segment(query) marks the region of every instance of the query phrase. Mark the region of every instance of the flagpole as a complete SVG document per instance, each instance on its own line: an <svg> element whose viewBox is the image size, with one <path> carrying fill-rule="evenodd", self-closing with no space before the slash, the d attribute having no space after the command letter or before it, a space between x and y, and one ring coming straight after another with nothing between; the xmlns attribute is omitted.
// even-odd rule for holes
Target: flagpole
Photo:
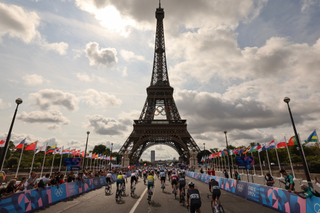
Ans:
<svg viewBox="0 0 320 213"><path fill-rule="evenodd" d="M292 172L294 179L296 179L293 167L290 154L287 144L286 137L285 138L286 144L286 148L287 150L290 163Z"/></svg>
<svg viewBox="0 0 320 213"><path fill-rule="evenodd" d="M233 163L233 159L232 155L230 155L231 159L232 169L233 167L233 173L235 173L235 171Z"/></svg>
<svg viewBox="0 0 320 213"><path fill-rule="evenodd" d="M62 147L62 150L60 152L60 158L59 171L60 173L62 160L63 156L63 153L64 147Z"/></svg>
<svg viewBox="0 0 320 213"><path fill-rule="evenodd" d="M55 156L55 151L57 150L54 150L53 154L52 167L51 165L50 176L51 176L54 162Z"/></svg>
<svg viewBox="0 0 320 213"><path fill-rule="evenodd" d="M303 146L304 148L303 144L301 144L301 148L303 156L305 160L306 166L309 176L310 178L310 173L307 161L305 155L304 150ZM299 141L302 141L300 139L300 135L298 132Z"/></svg>
<svg viewBox="0 0 320 213"><path fill-rule="evenodd" d="M281 169L281 167L278 155L277 149L277 145L275 145L275 150L278 163L279 167L279 172ZM282 178L282 173L281 176Z"/></svg>
<svg viewBox="0 0 320 213"><path fill-rule="evenodd" d="M90 170L92 170L92 158L91 156L90 165Z"/></svg>
<svg viewBox="0 0 320 213"><path fill-rule="evenodd" d="M239 174L238 165L237 167L237 171ZM235 160L236 158L236 153L235 155Z"/></svg>
<svg viewBox="0 0 320 213"><path fill-rule="evenodd" d="M24 141L23 146L21 152L19 161L18 166L17 168L15 177L17 177L20 165L23 152L25 143ZM24 140L26 140L25 138Z"/></svg>
<svg viewBox="0 0 320 213"><path fill-rule="evenodd" d="M29 177L30 178L31 173L33 169L33 166L36 152L36 148L35 146L34 153L31 166L30 170ZM36 142L36 147L38 143L39 142Z"/></svg>
<svg viewBox="0 0 320 213"><path fill-rule="evenodd" d="M256 176L255 166L255 162L253 166L254 172L254 176ZM254 160L253 154L251 151L251 155Z"/></svg>
<svg viewBox="0 0 320 213"><path fill-rule="evenodd" d="M68 159L70 156L70 149L69 147ZM67 174L67 167L69 166L66 166L65 175Z"/></svg>
<svg viewBox="0 0 320 213"><path fill-rule="evenodd" d="M43 169L45 162L46 154L46 150L47 148L46 149L45 147L44 156L43 162L41 170L40 177L42 177ZM47 145L47 144L44 145L47 147Z"/></svg>
<svg viewBox="0 0 320 213"><path fill-rule="evenodd" d="M268 163L270 175L272 176L272 173L270 163L268 154L268 150L266 148L266 151Z"/></svg>
<svg viewBox="0 0 320 213"><path fill-rule="evenodd" d="M258 149L258 154L260 167L261 171L261 176L263 176L263 170L261 162L260 153ZM262 146L262 145L261 144L261 146Z"/></svg>

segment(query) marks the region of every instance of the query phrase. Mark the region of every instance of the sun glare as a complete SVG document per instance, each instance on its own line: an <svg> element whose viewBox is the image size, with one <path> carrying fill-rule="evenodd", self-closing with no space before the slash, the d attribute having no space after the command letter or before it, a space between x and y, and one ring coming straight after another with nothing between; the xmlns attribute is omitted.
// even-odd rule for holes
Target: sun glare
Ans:
<svg viewBox="0 0 320 213"><path fill-rule="evenodd" d="M95 12L96 18L96 19L100 21L102 26L108 29L113 30L114 30L124 36L128 35L130 33L131 27L129 26L134 26L135 22L133 20L125 19L123 18L119 12L115 7L110 6L99 10Z"/></svg>

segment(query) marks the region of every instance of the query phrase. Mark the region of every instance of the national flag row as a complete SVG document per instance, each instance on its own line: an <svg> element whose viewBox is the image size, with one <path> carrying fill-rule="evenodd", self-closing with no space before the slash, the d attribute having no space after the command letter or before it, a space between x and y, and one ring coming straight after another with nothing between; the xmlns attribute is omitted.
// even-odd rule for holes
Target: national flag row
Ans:
<svg viewBox="0 0 320 213"><path fill-rule="evenodd" d="M257 145L247 147L237 148L233 150L229 150L230 154L231 155L252 153L257 151L259 152L272 149L279 148L285 148L286 146L290 146L297 145L297 141L295 136L292 136L287 143L286 138L284 138L277 143L273 140L271 142L267 143L261 143L260 145L256 144ZM208 155L209 156L202 157L201 162L203 162L211 159L214 158L226 156L229 153L225 150L219 152ZM318 139L317 134L315 129L308 138L302 145L306 145L310 142L318 142Z"/></svg>
<svg viewBox="0 0 320 213"><path fill-rule="evenodd" d="M22 141L16 144L13 145L15 145L14 149L23 149L23 147L25 151L35 151L35 154L40 153L38 152L42 151L46 152L46 154L52 153L53 154L59 154L63 155L65 154L69 155L74 156L84 157L84 151L73 149L65 149L62 147L56 147L56 145L52 146L48 151L47 148L47 143L46 143L42 146L36 150L36 148L38 141L36 141L32 143L25 147L24 147L26 139L23 139ZM86 158L95 159L99 159L116 161L116 157L103 155L94 153L88 153L87 151L86 156ZM5 141L6 140L0 140L0 147L4 147Z"/></svg>

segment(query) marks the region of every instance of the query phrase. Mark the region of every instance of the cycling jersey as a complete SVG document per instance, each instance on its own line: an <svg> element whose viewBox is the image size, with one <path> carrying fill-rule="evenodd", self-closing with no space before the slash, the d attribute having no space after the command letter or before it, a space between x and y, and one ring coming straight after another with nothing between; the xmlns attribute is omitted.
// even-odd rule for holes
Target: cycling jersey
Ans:
<svg viewBox="0 0 320 213"><path fill-rule="evenodd" d="M174 175L171 175L171 180L174 181L175 179L175 181L179 180L178 176L176 174L172 174Z"/></svg>
<svg viewBox="0 0 320 213"><path fill-rule="evenodd" d="M136 173L132 173L131 176L131 177L136 176Z"/></svg>
<svg viewBox="0 0 320 213"><path fill-rule="evenodd" d="M161 172L160 175L161 177L165 177L166 176L165 172Z"/></svg>
<svg viewBox="0 0 320 213"><path fill-rule="evenodd" d="M193 188L189 188L188 190L187 197L191 199L190 206L190 211L191 213L195 213L195 210L200 208L201 206L201 201L200 194L198 190Z"/></svg>
<svg viewBox="0 0 320 213"><path fill-rule="evenodd" d="M212 198L215 199L216 197L220 197L221 193L219 185L220 184L216 181L211 181L209 184L209 190L212 189Z"/></svg>
<svg viewBox="0 0 320 213"><path fill-rule="evenodd" d="M153 183L154 181L154 177L151 175L150 175L147 177L148 183Z"/></svg>
<svg viewBox="0 0 320 213"><path fill-rule="evenodd" d="M124 180L124 179L123 175L118 175L117 178L117 182L121 182L121 184Z"/></svg>
<svg viewBox="0 0 320 213"><path fill-rule="evenodd" d="M184 185L186 184L185 180L185 176L183 175L181 175L179 179L179 184Z"/></svg>
<svg viewBox="0 0 320 213"><path fill-rule="evenodd" d="M112 174L111 173L107 173L106 177L112 177Z"/></svg>

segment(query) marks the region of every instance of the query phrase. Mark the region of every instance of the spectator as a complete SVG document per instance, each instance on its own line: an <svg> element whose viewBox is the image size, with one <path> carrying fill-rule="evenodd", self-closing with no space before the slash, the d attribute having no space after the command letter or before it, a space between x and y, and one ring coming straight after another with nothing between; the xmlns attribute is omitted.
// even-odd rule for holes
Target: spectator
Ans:
<svg viewBox="0 0 320 213"><path fill-rule="evenodd" d="M36 175L36 174L37 173L33 172L32 171L31 176L27 181L28 186L27 184L27 190L30 190L35 188L36 186L36 178L37 180Z"/></svg>
<svg viewBox="0 0 320 213"><path fill-rule="evenodd" d="M28 185L26 177L23 177L20 183L17 187L20 191L27 191L28 189L27 190Z"/></svg>
<svg viewBox="0 0 320 213"><path fill-rule="evenodd" d="M320 183L315 176L315 181L317 186L320 187Z"/></svg>
<svg viewBox="0 0 320 213"><path fill-rule="evenodd" d="M38 188L44 188L48 187L48 183L49 185L51 180L49 177L51 175L47 174L46 175L42 177L38 184Z"/></svg>
<svg viewBox="0 0 320 213"><path fill-rule="evenodd" d="M56 175L58 174L54 173L53 174L50 181L50 185L54 186L55 185L57 184L56 179Z"/></svg>
<svg viewBox="0 0 320 213"><path fill-rule="evenodd" d="M60 180L59 184L61 184L65 183L64 179L64 175L62 173L60 176Z"/></svg>
<svg viewBox="0 0 320 213"><path fill-rule="evenodd" d="M204 173L202 167L200 170L201 175L202 174Z"/></svg>
<svg viewBox="0 0 320 213"><path fill-rule="evenodd" d="M289 191L287 192L290 192L294 190L294 186L295 184L293 180L293 177L291 175L287 174L287 172L284 169L280 170L280 172L284 177L285 182L281 180L279 181L285 184L285 189Z"/></svg>
<svg viewBox="0 0 320 213"><path fill-rule="evenodd" d="M16 181L15 179L12 179L9 183L7 187L6 188L6 193L9 194L13 192L14 193L18 190L16 186L15 187Z"/></svg>
<svg viewBox="0 0 320 213"><path fill-rule="evenodd" d="M238 184L239 180L240 182L241 180L240 176L237 171L235 171L235 178Z"/></svg>
<svg viewBox="0 0 320 213"><path fill-rule="evenodd" d="M56 183L58 186L59 189L60 182L60 178L61 172L57 172L55 173L56 175L55 174Z"/></svg>
<svg viewBox="0 0 320 213"><path fill-rule="evenodd" d="M275 182L273 178L270 174L271 173L267 173L265 177L266 181L267 181L266 185L271 187L272 186L273 186Z"/></svg>
<svg viewBox="0 0 320 213"><path fill-rule="evenodd" d="M75 181L75 177L74 176L73 171L71 171L67 178L67 182L74 182Z"/></svg>
<svg viewBox="0 0 320 213"><path fill-rule="evenodd" d="M228 180L229 176L228 173L225 169L224 171L224 175L226 179L227 178Z"/></svg>
<svg viewBox="0 0 320 213"><path fill-rule="evenodd" d="M309 186L303 185L301 185L301 189L304 190L299 192L294 191L292 191L300 197L304 199L306 199L313 196L313 194ZM301 195L302 194L304 195Z"/></svg>
<svg viewBox="0 0 320 213"><path fill-rule="evenodd" d="M0 199L4 199L9 197L15 193L13 192L9 193L5 192L8 190L5 188L1 188L0 191Z"/></svg>

